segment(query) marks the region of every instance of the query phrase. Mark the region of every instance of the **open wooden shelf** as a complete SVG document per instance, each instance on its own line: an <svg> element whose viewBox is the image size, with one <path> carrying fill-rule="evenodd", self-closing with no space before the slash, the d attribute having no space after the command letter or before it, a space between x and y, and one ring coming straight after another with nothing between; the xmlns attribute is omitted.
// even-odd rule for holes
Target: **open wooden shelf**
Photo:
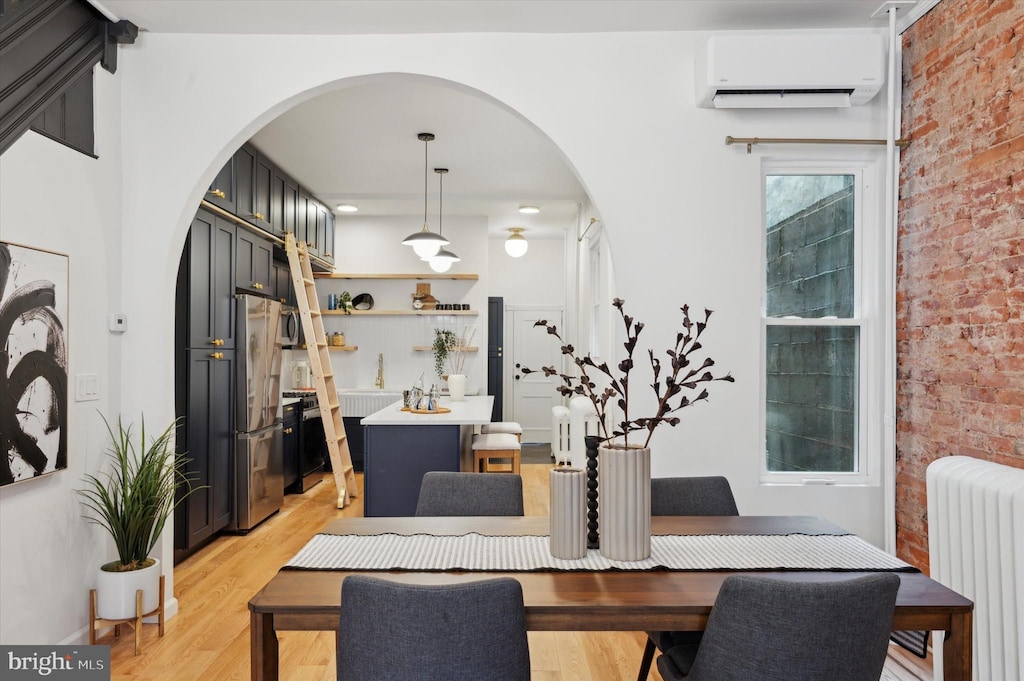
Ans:
<svg viewBox="0 0 1024 681"><path fill-rule="evenodd" d="M347 280L370 279L403 280L470 280L475 281L479 279L479 274L441 274L437 273L425 274L368 273L358 274L335 273L314 273L314 278L321 279L343 279Z"/></svg>
<svg viewBox="0 0 1024 681"><path fill-rule="evenodd" d="M330 351L343 352L353 352L358 350L358 346L352 346L348 345L342 346L335 346L329 345L327 346Z"/></svg>
<svg viewBox="0 0 1024 681"><path fill-rule="evenodd" d="M480 349L476 346L464 346L457 348L450 348L453 350L457 349L464 352L476 352ZM414 346L412 350L419 352L424 352L433 351L434 348L431 346Z"/></svg>
<svg viewBox="0 0 1024 681"><path fill-rule="evenodd" d="M350 316L439 316L445 315L460 316L478 316L480 311L474 310L375 310L354 310L349 313ZM321 315L345 315L346 313L342 310L322 310Z"/></svg>

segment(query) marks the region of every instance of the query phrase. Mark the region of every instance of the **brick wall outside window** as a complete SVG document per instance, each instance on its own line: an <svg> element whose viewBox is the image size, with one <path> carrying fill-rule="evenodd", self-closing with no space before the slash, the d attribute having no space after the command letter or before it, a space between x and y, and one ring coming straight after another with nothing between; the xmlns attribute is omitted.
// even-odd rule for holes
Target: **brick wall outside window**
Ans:
<svg viewBox="0 0 1024 681"><path fill-rule="evenodd" d="M942 456L967 455L1024 469L1024 3L1019 0L944 0L903 35L903 134L914 141L901 155L897 281L897 550L900 557L928 571L925 481L927 464Z"/></svg>

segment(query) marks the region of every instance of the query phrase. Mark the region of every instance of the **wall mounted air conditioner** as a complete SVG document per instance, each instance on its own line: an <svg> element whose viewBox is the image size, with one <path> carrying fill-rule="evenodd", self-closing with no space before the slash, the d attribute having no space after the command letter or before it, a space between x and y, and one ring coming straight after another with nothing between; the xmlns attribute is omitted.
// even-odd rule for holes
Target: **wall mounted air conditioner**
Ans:
<svg viewBox="0 0 1024 681"><path fill-rule="evenodd" d="M835 32L809 33L751 33L714 35L709 39L706 53L701 53L696 65L697 105L706 108L776 108L843 107L865 104L875 96L885 82L885 43L882 34Z"/></svg>

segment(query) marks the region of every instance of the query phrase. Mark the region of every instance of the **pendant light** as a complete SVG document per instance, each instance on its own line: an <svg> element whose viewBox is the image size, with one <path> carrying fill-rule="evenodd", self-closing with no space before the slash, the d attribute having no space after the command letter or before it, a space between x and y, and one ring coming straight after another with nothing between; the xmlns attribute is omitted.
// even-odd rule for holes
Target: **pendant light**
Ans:
<svg viewBox="0 0 1024 681"><path fill-rule="evenodd" d="M508 228L512 233L506 240L504 244L505 251L509 256L517 258L525 255L528 249L528 241L521 235L525 228L519 227Z"/></svg>
<svg viewBox="0 0 1024 681"><path fill-rule="evenodd" d="M428 261L431 268L434 272L443 273L448 271L451 267L453 263L461 260L457 255L443 248L434 255L433 257L423 259ZM439 230L439 234L443 236L443 175L449 172L447 168L435 168L434 172L438 174L439 178L439 218L438 222Z"/></svg>
<svg viewBox="0 0 1024 681"><path fill-rule="evenodd" d="M433 133L418 133L417 138L424 142L425 157L424 166L424 222L421 230L410 235L400 242L404 245L412 246L417 256L423 259L431 257L439 252L442 246L450 243L442 237L430 231L427 221L427 180L428 176L427 151L428 143L436 138Z"/></svg>

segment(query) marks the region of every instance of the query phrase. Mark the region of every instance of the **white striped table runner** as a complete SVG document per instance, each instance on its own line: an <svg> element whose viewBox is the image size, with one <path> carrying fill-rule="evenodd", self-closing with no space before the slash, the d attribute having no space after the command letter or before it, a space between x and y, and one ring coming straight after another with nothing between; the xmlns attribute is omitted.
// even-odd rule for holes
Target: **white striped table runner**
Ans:
<svg viewBox="0 0 1024 681"><path fill-rule="evenodd" d="M573 571L628 570L763 570L918 571L911 566L854 535L656 535L651 538L651 557L641 561L614 561L602 556L598 550L589 550L585 558L573 560L557 559L550 555L548 536L491 536L474 533L456 536L439 536L426 534L400 535L387 533L378 535L317 535L284 567L295 569L327 570L492 571L532 571L555 570Z"/></svg>

